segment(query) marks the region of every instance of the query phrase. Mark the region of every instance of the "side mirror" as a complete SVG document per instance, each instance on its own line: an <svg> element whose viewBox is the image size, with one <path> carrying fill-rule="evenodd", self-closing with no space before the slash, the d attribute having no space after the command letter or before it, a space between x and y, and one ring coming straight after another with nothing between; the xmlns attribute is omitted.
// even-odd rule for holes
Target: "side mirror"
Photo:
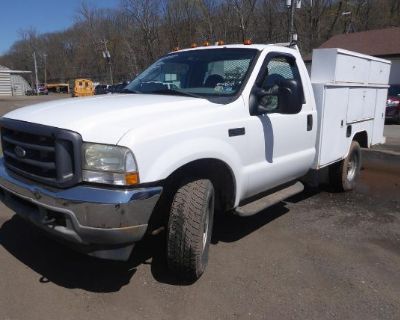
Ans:
<svg viewBox="0 0 400 320"><path fill-rule="evenodd" d="M302 90L297 81L295 80L285 80L287 79L279 81L275 86L268 90L259 87L255 85L250 96L250 111L251 115L259 115L267 113L295 114L301 111L302 105Z"/></svg>
<svg viewBox="0 0 400 320"><path fill-rule="evenodd" d="M300 112L302 108L303 100L302 93L302 89L296 80L285 80L281 82L279 87L280 91L279 96L279 112L286 114L295 114Z"/></svg>

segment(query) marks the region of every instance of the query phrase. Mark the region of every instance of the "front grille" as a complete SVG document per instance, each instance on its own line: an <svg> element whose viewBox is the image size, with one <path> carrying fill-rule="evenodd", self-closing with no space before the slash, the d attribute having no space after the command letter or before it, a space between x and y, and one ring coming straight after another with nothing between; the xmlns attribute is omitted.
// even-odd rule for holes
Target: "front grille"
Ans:
<svg viewBox="0 0 400 320"><path fill-rule="evenodd" d="M36 124L3 118L0 119L1 133L1 139L4 157L4 162L7 168L18 174L30 179L46 184L62 188L71 186L81 181L81 147L82 141L81 137L78 133L53 127Z"/></svg>

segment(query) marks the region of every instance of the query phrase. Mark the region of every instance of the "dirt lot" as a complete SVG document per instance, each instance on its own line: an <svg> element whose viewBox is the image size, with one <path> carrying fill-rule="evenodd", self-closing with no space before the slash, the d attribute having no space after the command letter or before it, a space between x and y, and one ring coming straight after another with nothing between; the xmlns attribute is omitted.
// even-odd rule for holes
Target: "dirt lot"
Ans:
<svg viewBox="0 0 400 320"><path fill-rule="evenodd" d="M51 101L59 99L63 99L67 98L72 99L70 95L64 94L48 94L50 95L34 96L9 97L0 96L0 114L2 115L17 108L28 105L42 102Z"/></svg>
<svg viewBox="0 0 400 320"><path fill-rule="evenodd" d="M149 239L138 246L127 264L101 261L77 254L43 235L39 231L17 218L0 203L0 319L243 319L400 319L400 167L397 173L371 169L363 171L358 189L352 193L336 194L324 189L306 192L250 218L231 217L225 220L218 220L211 249L208 269L201 279L192 285L181 285L166 273L162 235ZM0 109L2 113L11 108L10 101L0 100Z"/></svg>

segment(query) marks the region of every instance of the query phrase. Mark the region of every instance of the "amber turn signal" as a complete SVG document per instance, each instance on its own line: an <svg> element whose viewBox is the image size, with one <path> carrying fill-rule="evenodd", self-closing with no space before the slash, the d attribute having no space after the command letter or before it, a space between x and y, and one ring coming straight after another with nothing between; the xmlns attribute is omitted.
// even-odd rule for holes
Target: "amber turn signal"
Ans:
<svg viewBox="0 0 400 320"><path fill-rule="evenodd" d="M126 185L134 185L139 183L139 174L137 172L133 172L131 173L126 173L125 175L125 179Z"/></svg>

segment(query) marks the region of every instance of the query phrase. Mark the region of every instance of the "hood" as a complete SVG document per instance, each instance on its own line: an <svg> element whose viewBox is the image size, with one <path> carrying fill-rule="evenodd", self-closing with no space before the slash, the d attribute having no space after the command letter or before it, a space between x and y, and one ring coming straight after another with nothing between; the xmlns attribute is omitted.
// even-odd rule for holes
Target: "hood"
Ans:
<svg viewBox="0 0 400 320"><path fill-rule="evenodd" d="M35 123L71 130L80 133L84 141L112 144L117 144L123 135L133 129L148 125L153 125L159 121L165 121L178 115L182 118L187 112L192 114L195 110L207 108L214 104L205 99L177 96L146 94L122 94L120 95L107 95L88 98L81 98L65 99L37 104L21 108L3 115L7 118Z"/></svg>

